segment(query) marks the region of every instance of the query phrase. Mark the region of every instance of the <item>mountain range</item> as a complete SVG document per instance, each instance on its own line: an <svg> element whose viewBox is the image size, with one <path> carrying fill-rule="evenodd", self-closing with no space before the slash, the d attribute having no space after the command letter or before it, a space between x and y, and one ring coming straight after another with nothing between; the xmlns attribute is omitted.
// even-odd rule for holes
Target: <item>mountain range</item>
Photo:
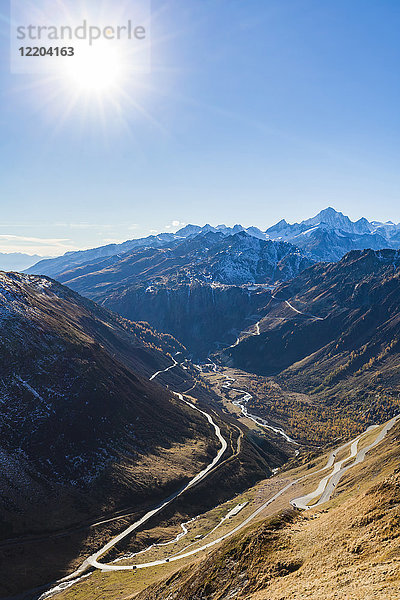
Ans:
<svg viewBox="0 0 400 600"><path fill-rule="evenodd" d="M208 224L204 226L188 225L175 233L165 233L128 241L121 244L113 244L89 250L67 253L63 256L53 259L42 260L26 271L30 273L43 274L57 278L61 274L74 269L78 266L104 258L123 254L141 248L158 248L175 246L188 239L213 233L226 237L240 233L263 240L288 242L302 250L308 258L316 262L323 260L339 260L344 254L353 249L379 248L400 248L400 224L395 224L390 221L385 223L376 221L369 222L365 217L353 222L346 216L332 208L327 208L315 216L300 223L289 224L286 220L282 220L275 225L263 231L259 228L254 226L246 228L240 225L229 227L222 225L214 227Z"/></svg>
<svg viewBox="0 0 400 600"><path fill-rule="evenodd" d="M319 421L346 417L349 423L358 421L368 425L375 422L381 422L400 411L400 250L378 250L352 251L337 263L319 263L307 269L294 279L277 287L263 311L264 316L259 323L259 335L243 336L235 346L222 351L220 357L231 366L272 378L283 390L306 394L310 403L301 407L304 414L317 410ZM268 390L264 390L263 398L257 402L262 415L269 412Z"/></svg>
<svg viewBox="0 0 400 600"><path fill-rule="evenodd" d="M291 226L284 220L266 231L257 228L188 225L179 231L43 260L25 274L0 272L0 580L8 596L71 573L99 548L106 548L104 561L124 560L148 548L164 557L162 547L178 543L190 523L195 525L181 547L192 546L221 527L253 501L255 508L266 502L264 489L273 495L278 485L291 494L291 479L313 470L324 450L354 438L367 428L395 417L400 410L400 227L391 223L354 222L330 208L313 218ZM318 553L316 529L311 527L306 549L302 547L302 516L288 511L257 531L255 540L244 532L199 564L193 579L186 570L165 572L169 578L160 584L162 569L150 572L155 589L139 577L114 577L116 596L129 594L124 585L134 583L132 594L148 599L197 597L206 600L256 593L273 578L282 579L274 597L285 597L284 578L300 574L303 596L309 585L307 570ZM159 518L153 514L148 528L108 548L108 541L171 495L176 499ZM385 475L389 477L398 463L398 426L386 446ZM211 476L179 498L179 489L209 464ZM78 597L111 597L97 582L104 583L99 574L88 578L90 593ZM365 508L392 501L394 485L388 484ZM224 512L221 503L244 492L238 513ZM387 528L393 527L391 507L386 506L379 535L388 536ZM233 586L220 587L230 565L234 568ZM338 538L325 518L327 546ZM351 536L355 557L365 560L355 535ZM348 525L350 529L367 517L360 509ZM227 443L219 464L213 463L222 439ZM349 494L359 494L360 484L345 482ZM281 479L265 479L281 469ZM367 477L378 469L379 455ZM268 567L271 539L273 568ZM357 479L365 486L365 470ZM207 510L216 511L213 519L206 516ZM288 539L290 560L284 557ZM263 478L260 489L251 487ZM335 560L327 550L326 560Z"/></svg>
<svg viewBox="0 0 400 600"><path fill-rule="evenodd" d="M311 264L296 248L285 242L273 242L256 238L242 232L230 235L208 232L162 248L141 248L124 254L96 260L59 275L57 279L64 284L127 318L148 321L160 331L168 332L177 337L196 355L204 357L217 342L223 343L234 335L232 331L241 330L246 324L246 320L264 304L265 291L262 286L249 289L247 282L260 283L271 282L292 277Z"/></svg>
<svg viewBox="0 0 400 600"><path fill-rule="evenodd" d="M23 271L35 265L39 261L43 260L43 257L36 255L32 255L20 253L0 253L0 270L5 271Z"/></svg>
<svg viewBox="0 0 400 600"><path fill-rule="evenodd" d="M44 274L55 278L72 289L129 319L147 321L158 330L171 334L181 341L196 358L203 358L213 349L234 343L238 333L260 318L271 288L294 277L316 262L340 260L349 250L371 248L400 247L400 227L389 223L369 223L365 218L353 223L349 218L329 207L311 219L290 226L285 220L264 232L255 227L198 226L188 225L174 234L168 233L91 250L68 254L55 259L42 261L28 270L29 273Z"/></svg>

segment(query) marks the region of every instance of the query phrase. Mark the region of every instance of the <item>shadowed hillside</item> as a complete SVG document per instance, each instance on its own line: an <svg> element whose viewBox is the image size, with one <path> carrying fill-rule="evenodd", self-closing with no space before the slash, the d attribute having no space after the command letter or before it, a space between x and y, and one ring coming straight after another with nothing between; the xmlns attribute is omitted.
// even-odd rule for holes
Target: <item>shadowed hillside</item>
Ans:
<svg viewBox="0 0 400 600"><path fill-rule="evenodd" d="M400 400L400 256L398 250L371 251L352 251L337 264L318 264L306 270L295 279L278 287L266 309L266 316L260 323L260 335L247 338L236 346L225 351L222 356L228 363L245 370L268 376L285 391L306 393L309 402L300 409L306 414L313 413L315 423L328 418L345 417L360 427L370 423L383 421L394 415L398 408ZM267 408L269 392L265 390L264 398L256 404L260 410Z"/></svg>
<svg viewBox="0 0 400 600"><path fill-rule="evenodd" d="M43 536L88 523L127 507L140 507L168 495L200 470L216 452L217 442L207 421L158 385L148 381L149 374L170 364L172 360L165 354L185 350L173 337L156 334L147 324L133 324L99 307L57 283L43 277L0 273L0 544L37 535ZM83 533L78 533L71 547L77 557ZM59 562L59 569L71 559L68 546ZM28 569L28 579L31 585L39 578ZM49 557L49 546L35 551ZM55 549L51 556L51 562L60 549ZM42 583L51 580L48 574Z"/></svg>

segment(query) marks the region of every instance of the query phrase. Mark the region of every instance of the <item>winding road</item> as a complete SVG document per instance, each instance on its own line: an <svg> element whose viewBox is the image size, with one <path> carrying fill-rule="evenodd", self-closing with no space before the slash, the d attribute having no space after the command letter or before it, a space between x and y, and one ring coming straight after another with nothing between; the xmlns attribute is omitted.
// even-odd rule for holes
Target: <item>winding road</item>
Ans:
<svg viewBox="0 0 400 600"><path fill-rule="evenodd" d="M105 571L126 570L126 567L109 564L104 564L99 562L100 557L105 554L118 543L137 529L173 502L173 501L206 477L220 461L227 448L227 442L221 433L220 427L216 424L211 416L205 411L199 408L192 403L185 399L181 393L174 392L174 395L182 402L203 415L214 429L216 435L221 445L217 454L210 464L188 482L182 489L175 493L151 510L138 520L133 523L121 533L113 538L97 552L88 557L76 571L70 575L62 579L58 583L62 583L74 580L80 577L91 567ZM153 380L160 374L168 371L178 365L177 361L173 358L173 364L165 369L157 372L148 379Z"/></svg>
<svg viewBox="0 0 400 600"><path fill-rule="evenodd" d="M332 472L321 480L316 490L304 496L291 500L291 504L296 508L307 510L315 507L329 501L340 480L349 469L364 461L367 453L382 441L390 430L397 422L400 418L400 414L387 422L373 442L372 442L364 448L358 451L358 446L359 442L364 435L377 428L377 425L370 426L365 432L350 442L337 449L333 455L335 457L342 450L350 445L350 455L339 461L326 466L325 470L329 465L334 467ZM313 503L316 498L320 498L317 502ZM350 459L352 462L344 466Z"/></svg>
<svg viewBox="0 0 400 600"><path fill-rule="evenodd" d="M153 381L156 377L163 373L167 372L172 369L178 366L179 364L175 359L174 357L171 357L172 361L173 359L173 364L165 369L163 370L158 371L152 375L149 379L149 381ZM180 354L180 352L179 351L176 355Z"/></svg>
<svg viewBox="0 0 400 600"><path fill-rule="evenodd" d="M128 570L149 568L184 559L209 549L222 542L238 532L245 527L265 510L270 504L276 500L292 487L308 478L324 471L334 466L336 457L340 451L351 445L351 451L349 456L340 463L347 462L354 454L354 449L362 437L378 426L372 426L354 440L347 443L332 451L330 454L326 465L313 473L309 473L295 480L291 481L265 502L242 522L233 529L216 539L198 548L159 560L146 563L122 567L119 569ZM333 484L332 493L335 488L339 480L346 470L363 461L367 453L384 439L388 432L396 423L400 418L400 414L392 419L386 424L373 442L357 454L354 462L346 467L340 468L335 474L341 474ZM291 501L292 505L296 508L302 508L296 504L296 499ZM314 508L308 506L305 508ZM325 503L329 498L324 500ZM332 473L329 477L331 479Z"/></svg>
<svg viewBox="0 0 400 600"><path fill-rule="evenodd" d="M255 327L255 332L249 331L249 329L246 329L240 333L244 334L243 335L243 337L238 337L234 343L234 344L230 345L229 348L233 348L237 346L242 341L251 337L260 335L260 329L259 325L262 319L261 319L251 327Z"/></svg>
<svg viewBox="0 0 400 600"><path fill-rule="evenodd" d="M236 341L231 345L227 348L234 348L239 345L239 343L253 336L258 336L261 334L260 329L260 323L262 319L261 319L254 325L255 329L255 332L252 332L247 329L242 332L243 337L237 337ZM287 300L282 300L278 298L272 294L271 297L275 300L279 302L285 303L291 310L298 314L317 321L323 321L324 319L320 317L311 314L305 313L301 311L296 308Z"/></svg>
<svg viewBox="0 0 400 600"><path fill-rule="evenodd" d="M149 551L154 548L164 547L175 543L179 541L188 534L189 531L187 527L199 517L195 517L187 521L180 524L181 531L176 537L171 540L167 542L154 543L144 549L134 553L131 553L122 557L118 558L113 561L115 563L119 562L122 560L127 560L135 557L136 556L141 555Z"/></svg>
<svg viewBox="0 0 400 600"><path fill-rule="evenodd" d="M292 487L312 476L318 475L333 467L332 473L322 478L316 490L304 496L292 499L290 502L294 508L308 510L326 502L330 499L340 480L348 469L364 461L367 453L381 442L400 418L399 414L386 423L373 441L363 449L358 451L358 445L361 439L378 426L372 426L353 440L346 443L334 450L330 453L326 465L320 469L289 482L233 529L218 538L189 551L181 551L177 554L158 560L140 564L126 565L107 564L99 562L100 557L106 553L123 539L129 535L209 474L220 461L227 448L227 443L222 435L219 427L208 413L184 398L181 393L174 392L175 396L191 408L201 413L213 427L221 446L216 456L210 464L197 475L190 480L183 488L168 498L131 525L120 534L112 539L101 549L86 559L76 572L57 582L57 586L41 597L48 597L61 589L63 585L76 583L89 568L96 568L104 572L115 571L125 571L149 568L184 559L214 547L243 529L270 505ZM281 435L290 443L297 444L283 430L269 426L263 419L249 414L245 405L252 397L247 391L234 389L239 393L243 393L244 397L237 402L245 416L252 419L257 424L272 430ZM183 531L171 542L157 545L168 545L186 535L189 521L181 525ZM350 452L348 456L336 462L338 454L350 446ZM149 380L154 380L158 375L178 365L174 358L174 364L162 371L155 373ZM235 380L228 377L224 387L231 387ZM220 526L225 519L205 536L207 537ZM310 503L317 498L319 498L315 504Z"/></svg>
<svg viewBox="0 0 400 600"><path fill-rule="evenodd" d="M385 424L373 442L357 453L357 449L360 439L379 426L372 426L354 439L330 452L326 465L313 473L308 473L299 478L289 482L233 529L221 536L197 548L158 560L140 564L118 566L114 565L107 565L96 562L93 566L104 571L131 571L137 569L143 569L162 565L184 559L205 551L219 544L239 532L255 519L272 503L294 486L308 478L316 475L334 467L332 473L322 479L316 491L302 497L293 499L290 502L294 508L308 510L328 501L341 478L348 469L364 461L367 453L381 442L387 434L400 419L399 414ZM58 581L58 586L47 592L41 598L47 598L67 586L60 582L65 580ZM350 445L350 452L348 456L340 461L334 462L338 454ZM309 505L308 502L321 494L320 500L315 505ZM74 584L83 579L86 575L77 579L75 574L70 583ZM222 521L219 525L203 537L207 537L221 525ZM342 465L355 457L352 463L344 467ZM106 551L107 545L101 552Z"/></svg>
<svg viewBox="0 0 400 600"><path fill-rule="evenodd" d="M149 551L154 548L163 547L173 544L177 542L189 533L187 526L198 519L199 517L197 516L186 522L180 524L182 531L173 539L167 542L161 543L155 543L136 553L133 553L117 559L113 562L118 562L122 560L128 560L138 555L141 555ZM221 517L219 523L211 530L207 534L199 536L203 540L213 534L225 522L238 514L249 502L245 502L242 504L238 504L223 517ZM178 553L176 555L180 554L192 546L196 544L198 540L197 539L191 543Z"/></svg>
<svg viewBox="0 0 400 600"><path fill-rule="evenodd" d="M282 300L278 298L274 295L272 293L271 297L276 300L280 302L284 302L290 309L298 314L305 316L312 319L321 321L325 319L322 318L311 314L305 313L297 309L287 300Z"/></svg>
<svg viewBox="0 0 400 600"><path fill-rule="evenodd" d="M241 332L234 343L227 347L229 348L234 348L240 344L243 341L253 336L261 336L260 328L260 324L263 318L268 318L268 315L267 315L254 324L255 330L254 332L247 329ZM270 297L277 301L285 304L293 311L298 314L306 317L313 320L319 321L323 321L324 318L311 314L302 312L291 304L288 300L282 300L278 298L272 293ZM276 317L277 320L285 320L280 317Z"/></svg>

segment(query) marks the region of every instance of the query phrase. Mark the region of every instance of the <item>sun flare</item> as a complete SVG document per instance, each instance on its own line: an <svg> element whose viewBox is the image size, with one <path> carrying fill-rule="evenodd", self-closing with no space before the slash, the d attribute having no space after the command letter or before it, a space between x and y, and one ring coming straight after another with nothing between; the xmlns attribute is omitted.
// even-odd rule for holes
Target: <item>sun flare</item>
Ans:
<svg viewBox="0 0 400 600"><path fill-rule="evenodd" d="M124 62L123 54L114 47L109 47L105 44L94 48L81 48L79 55L75 57L72 61L66 61L65 74L65 84L71 91L77 95L83 94L87 95L108 96L116 96L123 87L128 77L128 70Z"/></svg>
<svg viewBox="0 0 400 600"><path fill-rule="evenodd" d="M153 55L150 48L151 14L149 0L122 0L117 4L109 0L56 0L16 0L19 9L13 14L13 21L18 25L14 42L15 73L29 75L25 88L35 91L35 101L39 110L56 123L56 132L72 121L84 131L94 123L97 128L114 132L130 126L133 119L145 117L153 120L146 109L146 98L151 88L151 60ZM35 60L24 57L28 49L37 51Z"/></svg>

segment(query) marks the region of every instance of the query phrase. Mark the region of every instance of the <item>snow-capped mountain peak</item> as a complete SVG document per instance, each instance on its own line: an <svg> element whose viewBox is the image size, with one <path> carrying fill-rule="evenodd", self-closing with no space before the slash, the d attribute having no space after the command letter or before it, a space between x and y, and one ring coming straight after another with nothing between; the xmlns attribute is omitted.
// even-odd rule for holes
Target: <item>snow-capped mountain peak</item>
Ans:
<svg viewBox="0 0 400 600"><path fill-rule="evenodd" d="M363 250L369 248L377 250L384 248L400 249L400 226L390 222L369 221L363 217L354 222L347 216L329 206L313 217L300 222L291 224L284 219L264 231L255 226L245 227L239 224L232 226L207 224L203 226L189 224L175 233L165 233L140 239L130 240L119 245L114 244L90 250L70 253L55 259L40 262L26 272L33 273L44 273L55 278L59 274L75 268L84 263L100 261L106 258L135 251L140 248L162 248L173 247L183 241L198 237L198 244L208 244L207 236L217 234L224 237L241 233L260 240L285 241L297 246L311 261L335 261L340 259L351 250Z"/></svg>

